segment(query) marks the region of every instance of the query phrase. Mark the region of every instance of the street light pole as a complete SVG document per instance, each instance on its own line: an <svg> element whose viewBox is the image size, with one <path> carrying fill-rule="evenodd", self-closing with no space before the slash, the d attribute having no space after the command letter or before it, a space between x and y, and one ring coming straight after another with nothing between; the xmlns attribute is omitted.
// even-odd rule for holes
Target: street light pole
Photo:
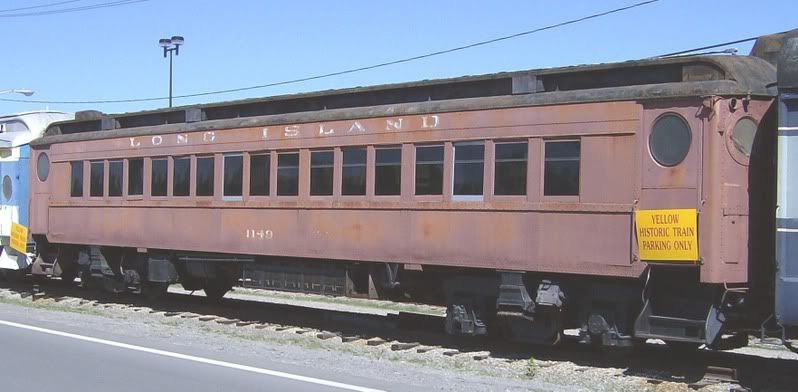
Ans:
<svg viewBox="0 0 798 392"><path fill-rule="evenodd" d="M172 79L173 71L173 61L172 50L169 50L169 105L170 109L172 107L173 85L173 77Z"/></svg>
<svg viewBox="0 0 798 392"><path fill-rule="evenodd" d="M184 38L181 36L174 36L170 38L159 39L159 44L163 49L163 54L165 59L169 53L169 107L172 108L172 88L173 62L173 58L172 54L174 51L174 55L179 55L179 47L184 44Z"/></svg>

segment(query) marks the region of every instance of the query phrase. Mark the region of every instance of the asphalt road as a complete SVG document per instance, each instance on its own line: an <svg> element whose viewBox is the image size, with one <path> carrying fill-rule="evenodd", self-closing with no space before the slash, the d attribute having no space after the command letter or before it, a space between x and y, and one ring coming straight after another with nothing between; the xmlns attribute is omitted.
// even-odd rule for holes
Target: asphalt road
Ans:
<svg viewBox="0 0 798 392"><path fill-rule="evenodd" d="M580 389L544 381L517 379L478 374L444 361L440 355L421 356L367 349L356 344L325 344L309 337L295 338L290 334L216 325L196 320L179 320L160 315L115 308L63 306L46 302L35 305L28 299L23 301L2 297L0 301L0 392L165 391L171 392L234 391L390 391L402 392L429 391L474 392L497 391L567 391Z"/></svg>
<svg viewBox="0 0 798 392"><path fill-rule="evenodd" d="M128 391L312 391L381 390L379 380L357 380L367 385L354 385L351 380L333 380L321 370L310 368L293 368L291 373L268 368L270 363L266 358L253 363L236 363L205 355L190 354L184 345L169 346L160 342L157 348L124 341L119 337L98 337L96 331L51 323L43 323L38 319L34 326L24 314L27 309L4 306L0 311L0 390L9 392L20 391L58 391L62 392L109 391L119 392Z"/></svg>

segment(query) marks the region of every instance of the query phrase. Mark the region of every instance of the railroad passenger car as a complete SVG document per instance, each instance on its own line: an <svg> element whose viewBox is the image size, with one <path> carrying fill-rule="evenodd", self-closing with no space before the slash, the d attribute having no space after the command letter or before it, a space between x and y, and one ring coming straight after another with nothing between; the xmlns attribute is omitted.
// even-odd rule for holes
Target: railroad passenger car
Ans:
<svg viewBox="0 0 798 392"><path fill-rule="evenodd" d="M28 192L30 149L28 145L30 141L42 136L50 123L74 118L71 114L53 111L33 111L14 115L0 116L0 181L2 181L2 201L0 205L0 274L10 274L14 271L24 270L30 266L31 262L27 249L28 239L27 233L22 233L16 250L11 245L12 224L18 229L27 227L29 197Z"/></svg>
<svg viewBox="0 0 798 392"><path fill-rule="evenodd" d="M111 290L142 290L155 295L173 281L219 298L236 283L271 289L443 302L447 305L446 331L464 336L501 332L528 343L557 343L564 328L579 328L583 342L620 347L648 337L676 344L722 346L721 335L757 329L773 312L776 112L776 66L758 57L701 55L518 72L321 92L115 115L82 111L76 120L51 125L46 136L33 143L35 162L49 162L49 171L33 165L30 229L46 260L57 260L68 279L78 274Z"/></svg>

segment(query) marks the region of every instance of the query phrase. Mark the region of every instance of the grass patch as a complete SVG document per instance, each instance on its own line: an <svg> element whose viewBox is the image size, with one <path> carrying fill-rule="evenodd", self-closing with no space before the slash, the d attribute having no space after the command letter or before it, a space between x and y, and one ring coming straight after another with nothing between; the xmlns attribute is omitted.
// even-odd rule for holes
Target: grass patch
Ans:
<svg viewBox="0 0 798 392"><path fill-rule="evenodd" d="M540 370L540 367L534 357L530 357L526 362L525 370L526 372L526 376L529 378L533 378L537 375L539 370Z"/></svg>
<svg viewBox="0 0 798 392"><path fill-rule="evenodd" d="M255 296L267 298L289 300L307 303L325 303L352 306L356 306L387 311L397 311L410 312L438 316L443 315L443 310L431 309L424 305L420 305L414 304L357 298L327 296L315 294L306 294L261 290L236 287L233 291L238 294Z"/></svg>

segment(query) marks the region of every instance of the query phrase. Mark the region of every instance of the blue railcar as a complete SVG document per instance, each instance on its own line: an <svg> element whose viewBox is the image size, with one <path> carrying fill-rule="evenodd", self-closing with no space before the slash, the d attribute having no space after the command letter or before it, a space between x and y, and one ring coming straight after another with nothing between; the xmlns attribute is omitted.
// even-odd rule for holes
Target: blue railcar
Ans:
<svg viewBox="0 0 798 392"><path fill-rule="evenodd" d="M27 227L28 223L29 192L28 191L30 178L36 178L29 175L30 141L43 135L49 124L58 121L70 120L74 118L74 114L47 110L29 112L12 115L0 116L0 270L24 270L30 266L32 259L27 252L23 253L13 249L10 245L12 223Z"/></svg>

